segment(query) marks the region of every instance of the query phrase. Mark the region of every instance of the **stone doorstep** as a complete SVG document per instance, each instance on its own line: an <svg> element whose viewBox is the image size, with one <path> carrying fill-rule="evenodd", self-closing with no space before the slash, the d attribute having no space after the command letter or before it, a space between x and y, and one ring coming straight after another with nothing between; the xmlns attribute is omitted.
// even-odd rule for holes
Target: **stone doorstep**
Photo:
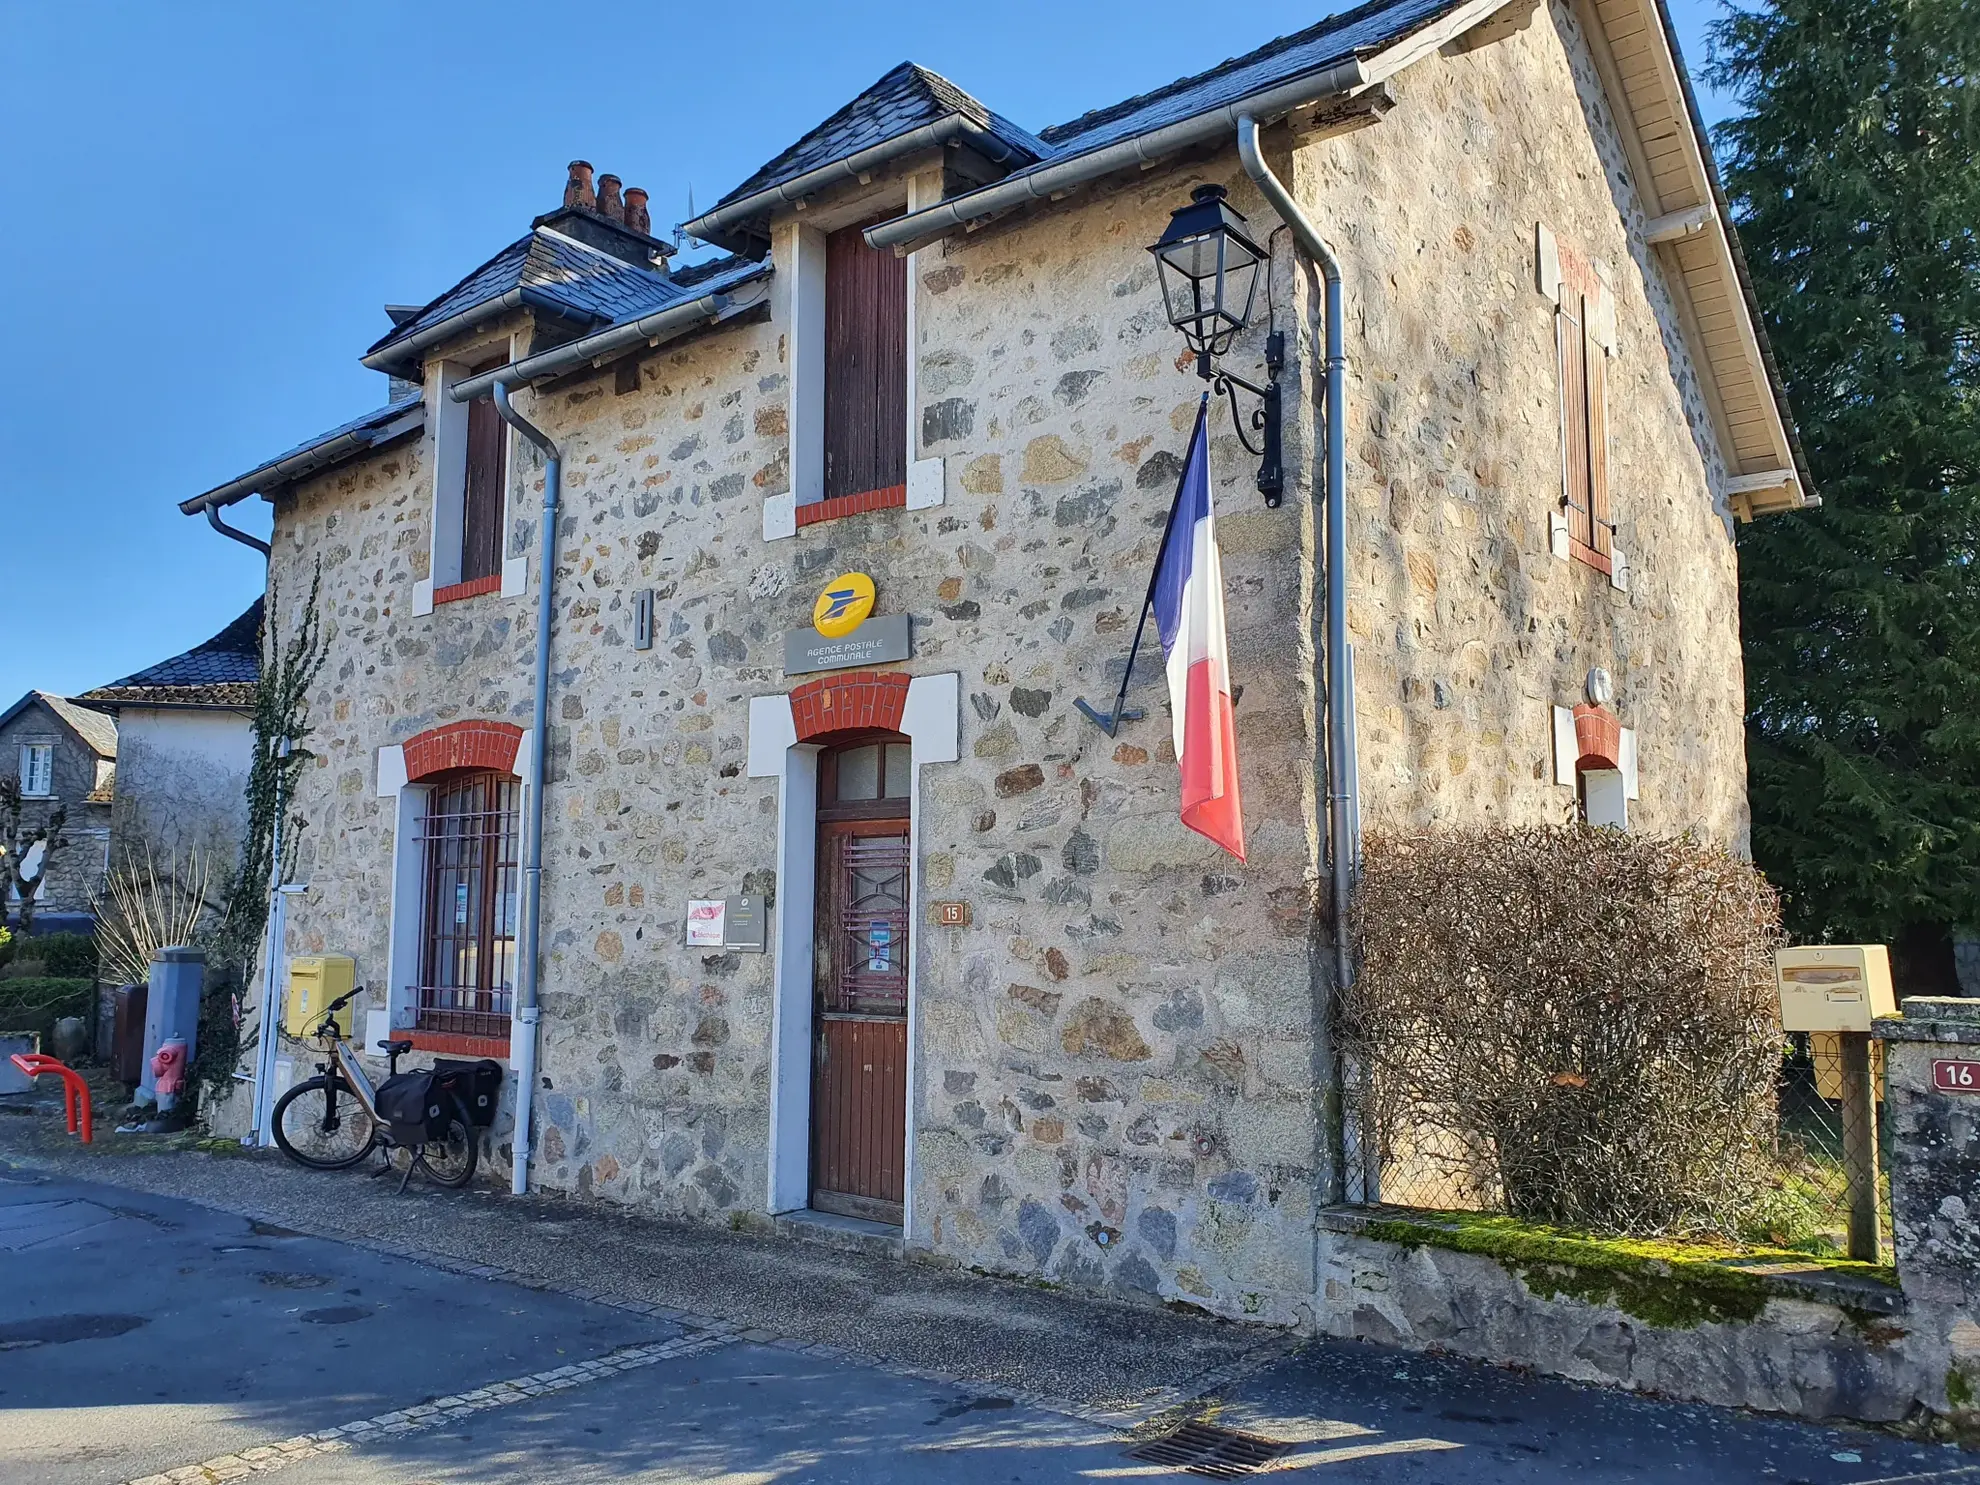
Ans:
<svg viewBox="0 0 1980 1485"><path fill-rule="evenodd" d="M1783 1298L1809 1301L1885 1315L1904 1315L1910 1308L1905 1294L1891 1286L1859 1275L1835 1272L1812 1262L1803 1267L1788 1259L1766 1258L1734 1259L1720 1261L1721 1268L1758 1278L1769 1293ZM1380 1241L1391 1241L1374 1230L1379 1226L1400 1223L1420 1228L1426 1234L1426 1244L1455 1252L1472 1251L1434 1242L1435 1222L1362 1208L1325 1208L1315 1215L1321 1230ZM1562 1267L1582 1267L1567 1259L1549 1259ZM1491 1260L1491 1254L1472 1254Z"/></svg>
<svg viewBox="0 0 1980 1485"><path fill-rule="evenodd" d="M802 1210L777 1215L774 1220L775 1230L781 1236L842 1251L860 1252L883 1258L900 1259L905 1258L905 1244L901 1229L881 1223L812 1210Z"/></svg>

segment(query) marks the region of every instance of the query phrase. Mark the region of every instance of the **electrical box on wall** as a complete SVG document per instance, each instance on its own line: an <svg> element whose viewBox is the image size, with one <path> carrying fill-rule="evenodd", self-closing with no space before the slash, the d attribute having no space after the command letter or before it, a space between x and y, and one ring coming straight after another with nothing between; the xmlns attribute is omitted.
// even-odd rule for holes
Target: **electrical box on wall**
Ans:
<svg viewBox="0 0 1980 1485"><path fill-rule="evenodd" d="M333 1001L349 993L355 985L355 961L349 955L299 956L290 960L288 989L283 1029L292 1038L306 1038L323 1019L325 1008ZM353 1019L352 1007L348 1003L336 1013L336 1025L340 1036L349 1037Z"/></svg>
<svg viewBox="0 0 1980 1485"><path fill-rule="evenodd" d="M1869 1031L1874 1017L1896 1015L1888 951L1885 945L1787 947L1776 952L1776 972L1783 1030L1816 1032Z"/></svg>

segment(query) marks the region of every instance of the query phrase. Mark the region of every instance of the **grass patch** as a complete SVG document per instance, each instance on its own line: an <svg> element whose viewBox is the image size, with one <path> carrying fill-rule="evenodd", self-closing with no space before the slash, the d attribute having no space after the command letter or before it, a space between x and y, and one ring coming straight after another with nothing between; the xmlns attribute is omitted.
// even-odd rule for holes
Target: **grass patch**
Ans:
<svg viewBox="0 0 1980 1485"><path fill-rule="evenodd" d="M1520 1279L1532 1293L1544 1298L1569 1297L1617 1308L1659 1328L1684 1329L1710 1322L1744 1322L1756 1319L1775 1290L1763 1269L1779 1265L1805 1273L1862 1279L1897 1287L1894 1268L1781 1248L1749 1247L1708 1239L1602 1237L1493 1214L1425 1211L1375 1216L1358 1228L1365 1235L1410 1248L1435 1247L1492 1257Z"/></svg>

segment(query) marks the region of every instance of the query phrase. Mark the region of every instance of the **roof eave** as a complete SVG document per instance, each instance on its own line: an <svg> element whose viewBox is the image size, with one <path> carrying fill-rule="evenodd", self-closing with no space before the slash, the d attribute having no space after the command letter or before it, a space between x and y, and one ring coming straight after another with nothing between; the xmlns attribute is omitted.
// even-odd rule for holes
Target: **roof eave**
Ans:
<svg viewBox="0 0 1980 1485"><path fill-rule="evenodd" d="M763 234L744 231L746 227L844 180L856 180L906 156L955 143L965 143L996 165L1018 159L1027 153L960 113L952 112L942 117L709 211L681 226L686 234L733 252L748 252L763 240Z"/></svg>
<svg viewBox="0 0 1980 1485"><path fill-rule="evenodd" d="M405 402L405 413L375 428L354 430L304 450L180 503L179 508L185 515L198 515L210 508L220 508L326 470L349 458L381 447L424 426L425 415L423 399Z"/></svg>
<svg viewBox="0 0 1980 1485"><path fill-rule="evenodd" d="M775 270L767 266L727 289L714 291L638 319L565 342L551 349L452 385L449 396L464 403L489 393L498 381L507 386L537 383L611 361L639 346L656 346L757 307L762 301L761 294L740 298L729 291L759 282Z"/></svg>

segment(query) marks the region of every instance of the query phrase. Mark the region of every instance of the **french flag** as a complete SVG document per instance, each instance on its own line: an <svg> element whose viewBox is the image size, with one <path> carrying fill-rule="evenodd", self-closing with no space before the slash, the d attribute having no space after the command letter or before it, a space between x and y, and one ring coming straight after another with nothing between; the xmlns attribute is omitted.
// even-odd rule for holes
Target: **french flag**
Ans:
<svg viewBox="0 0 1980 1485"><path fill-rule="evenodd" d="M1181 770L1181 821L1242 861L1245 855L1221 568L1207 464L1207 396L1199 413L1155 575L1152 598L1164 653L1171 701L1174 746Z"/></svg>

